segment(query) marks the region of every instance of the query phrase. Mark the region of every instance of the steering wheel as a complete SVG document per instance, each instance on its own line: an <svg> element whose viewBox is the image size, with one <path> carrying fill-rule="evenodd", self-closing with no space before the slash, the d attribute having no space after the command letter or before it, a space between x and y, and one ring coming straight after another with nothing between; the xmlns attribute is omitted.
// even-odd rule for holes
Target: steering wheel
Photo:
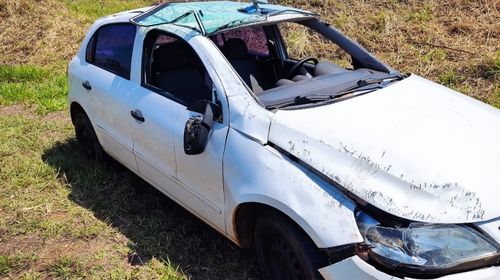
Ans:
<svg viewBox="0 0 500 280"><path fill-rule="evenodd" d="M319 61L317 58L311 57L306 57L299 61L295 63L295 64L287 74L286 77L288 79L294 78L292 76L299 68L303 67L304 64L309 61L313 62L314 64L315 65L319 63Z"/></svg>

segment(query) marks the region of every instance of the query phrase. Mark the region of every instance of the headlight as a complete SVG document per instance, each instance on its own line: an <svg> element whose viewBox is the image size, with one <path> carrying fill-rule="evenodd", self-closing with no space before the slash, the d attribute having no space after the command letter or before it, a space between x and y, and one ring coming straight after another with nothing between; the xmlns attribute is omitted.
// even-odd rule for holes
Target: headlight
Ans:
<svg viewBox="0 0 500 280"><path fill-rule="evenodd" d="M368 253L369 257L385 267L391 269L403 267L411 273L428 273L435 274L448 273L496 263L500 260L500 250L497 245L469 226L416 223L412 223L407 227L386 227L379 224L372 218L360 211L357 215L359 228L370 248Z"/></svg>

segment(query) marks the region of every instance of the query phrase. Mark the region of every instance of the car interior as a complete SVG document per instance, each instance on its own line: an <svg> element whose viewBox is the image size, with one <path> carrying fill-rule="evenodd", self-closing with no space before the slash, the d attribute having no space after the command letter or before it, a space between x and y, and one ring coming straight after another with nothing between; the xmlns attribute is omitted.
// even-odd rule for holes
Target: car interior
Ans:
<svg viewBox="0 0 500 280"><path fill-rule="evenodd" d="M258 59L257 55L252 55L249 51L246 42L241 38L232 38L224 42L224 45L221 50L231 64L235 69L246 84L255 92L261 92L273 87L273 76L266 68L264 63Z"/></svg>
<svg viewBox="0 0 500 280"><path fill-rule="evenodd" d="M344 73L350 71L333 63L325 61L320 61L313 57L308 57L301 61L287 56L282 58L279 57L279 50L275 42L277 38L272 38L275 26L267 26L263 27L246 27L221 33L211 38L220 49L243 80L254 93L258 96L265 92L274 88L289 85L293 85L299 82L323 75ZM281 39L284 46L287 46L285 40Z"/></svg>
<svg viewBox="0 0 500 280"><path fill-rule="evenodd" d="M283 34L289 31L275 24L270 26L243 27L218 33L210 38L218 47L242 79L264 106L269 107L273 104L279 104L289 102L305 94L309 95L326 96L348 89L362 79L386 77L388 73L373 70L363 67L354 67L357 61L351 62L352 57L344 54L344 62L350 66L342 66L329 56L336 55L339 51L344 52L334 43L328 41L329 45L319 45L323 42L316 40L320 36L315 35L306 27L306 32L298 31L298 35L305 34L310 41L305 41L310 45L302 46L305 50L295 51L293 41L285 37L290 34ZM199 100L212 100L212 83L201 61L192 48L184 41L166 33L159 31L147 35L145 47L147 57L146 64L145 83L159 90L189 107ZM319 51L314 48L318 46Z"/></svg>
<svg viewBox="0 0 500 280"><path fill-rule="evenodd" d="M233 30L223 32L211 37L212 41L216 44L242 79L257 97L262 104L268 108L276 104L290 103L295 99L304 95L311 95L327 97L351 88L359 81L366 78L375 79L388 76L387 72L376 71L363 66L337 45L323 37L314 30L298 23L288 22L285 23L254 27L243 27ZM306 42L306 45L295 46L293 41ZM295 41L295 36L304 36Z"/></svg>
<svg viewBox="0 0 500 280"><path fill-rule="evenodd" d="M167 34L160 32L154 32L146 38L145 50L147 58L146 63L145 79L145 83L167 95L171 98L189 107L193 105L200 100L212 100L212 82L201 61L192 48L184 41Z"/></svg>

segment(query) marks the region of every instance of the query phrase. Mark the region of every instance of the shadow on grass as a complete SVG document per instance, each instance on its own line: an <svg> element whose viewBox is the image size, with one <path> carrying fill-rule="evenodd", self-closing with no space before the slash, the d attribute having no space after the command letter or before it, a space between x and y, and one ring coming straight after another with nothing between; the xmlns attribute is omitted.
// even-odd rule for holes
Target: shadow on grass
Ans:
<svg viewBox="0 0 500 280"><path fill-rule="evenodd" d="M256 262L250 253L243 251L221 235L172 201L117 162L110 160L103 164L88 161L78 154L76 144L73 139L69 139L65 142L58 142L43 154L43 160L59 172L61 180L65 180L71 190L69 198L76 203L92 211L97 218L111 225L125 235L132 242L128 245L134 253L128 260L134 265L140 265L152 257L179 267L189 276L194 279L258 279L259 275Z"/></svg>

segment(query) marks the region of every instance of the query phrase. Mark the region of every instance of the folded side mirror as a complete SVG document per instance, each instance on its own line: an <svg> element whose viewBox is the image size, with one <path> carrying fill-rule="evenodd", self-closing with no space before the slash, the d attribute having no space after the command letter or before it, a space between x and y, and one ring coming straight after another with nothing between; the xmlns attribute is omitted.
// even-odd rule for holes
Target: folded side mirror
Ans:
<svg viewBox="0 0 500 280"><path fill-rule="evenodd" d="M205 111L202 116L191 117L187 122L185 126L184 135L184 148L185 154L190 155L195 155L203 153L207 145L210 132L212 128L214 120L214 116L211 103L206 102Z"/></svg>

